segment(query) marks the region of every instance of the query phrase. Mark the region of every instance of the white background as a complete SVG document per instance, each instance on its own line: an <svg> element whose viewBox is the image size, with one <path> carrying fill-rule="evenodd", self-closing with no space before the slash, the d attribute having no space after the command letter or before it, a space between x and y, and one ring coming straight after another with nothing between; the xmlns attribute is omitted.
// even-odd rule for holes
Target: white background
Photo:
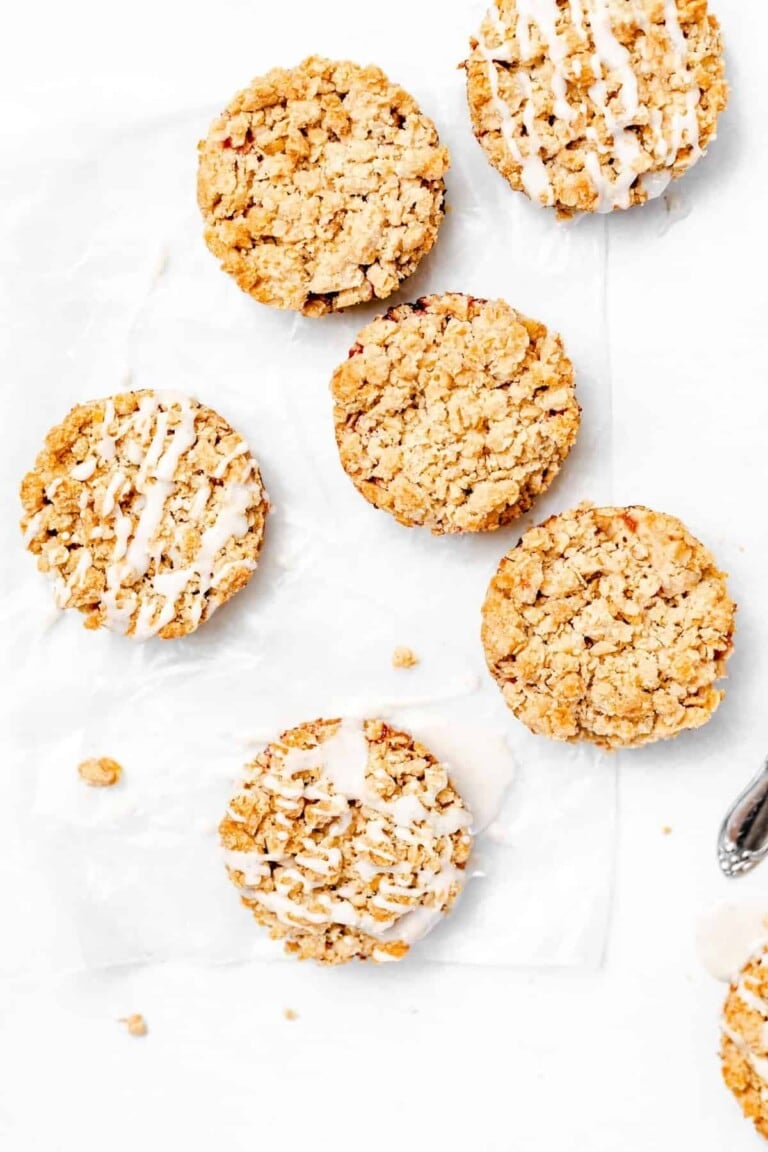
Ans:
<svg viewBox="0 0 768 1152"><path fill-rule="evenodd" d="M610 939L603 969L566 972L419 964L327 972L285 963L136 965L100 973L22 975L0 984L0 1144L15 1152L168 1146L296 1149L474 1148L482 1152L665 1152L682 1147L709 1152L737 1152L760 1146L718 1080L717 1013L723 990L700 969L693 944L699 912L734 890L717 876L713 842L724 807L767 749L768 623L761 606L768 551L764 504L768 471L763 446L768 414L762 346L765 309L763 199L768 177L763 45L768 41L768 11L758 4L719 0L734 96L710 155L674 192L668 205L586 224L604 256L604 301L580 338L557 303L555 320L601 379L594 392L610 407L590 429L611 425L603 445L605 499L649 504L680 515L718 554L742 608L727 702L710 728L665 747L624 756L605 770L619 777L619 820ZM54 188L36 178L42 169L61 181L65 213L68 178L91 144L128 125L218 107L249 76L315 51L377 62L432 107L432 77L445 68L446 108L460 109L458 64L482 4L432 0L331 0L322 5L136 3L120 9L80 1L16 9L3 28L0 63L4 144L0 172L4 236L42 204L30 256L48 310L41 254L62 242L48 212ZM440 130L454 151L473 157L451 196L492 195L495 227L508 228L543 227L486 167L481 151L462 151L467 119L458 114ZM37 346L21 361L17 331L1 334L3 389L24 386L31 425L40 422L38 394L55 414L49 376L57 370L55 347L41 379L28 366L44 363ZM13 927L27 920L35 898L15 865L13 903L25 915L4 916L3 949L17 948ZM544 269L528 270L533 282L557 267L562 245L575 244L551 222L552 240L540 248ZM145 1040L127 1038L114 1019L134 1010L144 1013L152 1030ZM511 301L524 309L526 267L510 267ZM2 317L17 315L18 291L6 264ZM565 286L581 316L585 289L568 260ZM48 689L33 703L39 729L58 708ZM768 878L759 874L736 889L737 898L760 898ZM40 431L26 427L2 430L33 448ZM576 502L573 476L554 501ZM24 767L11 755L3 767L12 780ZM26 655L6 650L7 673ZM492 238L485 260L497 281Z"/></svg>

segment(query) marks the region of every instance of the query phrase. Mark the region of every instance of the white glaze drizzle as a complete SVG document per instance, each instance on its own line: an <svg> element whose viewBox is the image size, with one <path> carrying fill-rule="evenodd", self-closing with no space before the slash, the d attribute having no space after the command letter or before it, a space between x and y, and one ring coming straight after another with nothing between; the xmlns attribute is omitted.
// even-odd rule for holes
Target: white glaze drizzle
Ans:
<svg viewBox="0 0 768 1152"><path fill-rule="evenodd" d="M95 471L97 466L96 458L90 457L85 460L70 470L70 476L77 481L85 481L91 478Z"/></svg>
<svg viewBox="0 0 768 1152"><path fill-rule="evenodd" d="M41 525L43 517L43 511L41 510L30 518L24 533L24 543L27 547L37 535Z"/></svg>
<svg viewBox="0 0 768 1152"><path fill-rule="evenodd" d="M339 849L320 851L310 839L306 841L307 851L296 855L294 863L319 877L315 883L292 865L292 859L278 860L260 853L225 852L225 863L243 874L247 886L244 896L264 906L287 926L330 922L356 928L384 942L401 941L410 945L427 933L440 918L453 888L462 886L463 874L452 862L451 834L471 825L470 813L456 804L442 813L428 808L417 795L405 795L388 802L371 786L368 776L368 745L362 721L344 720L332 737L313 749L279 748L284 757L280 777L270 773L260 777L260 784L291 810L299 799L323 801L348 819L350 801L371 812L364 835L384 858L391 834L417 842L416 825L426 823L433 836L446 838L436 869L420 869L416 887L399 885L391 879L383 880L370 903L388 916L384 921L356 907L348 897L354 894L342 887L332 892L319 890L313 898L325 911L314 913L288 895L298 883L303 893L315 893L341 861ZM410 875L408 862L376 864L361 856L354 868L364 883L376 875ZM320 769L323 782L332 785L332 794L319 785L307 785L293 778L311 769ZM269 862L282 864L273 874L276 892L262 892L258 884L269 872ZM373 957L382 961L390 958L385 950L376 949ZM395 827L388 833L387 821ZM230 809L231 818L239 819Z"/></svg>
<svg viewBox="0 0 768 1152"><path fill-rule="evenodd" d="M540 141L536 133L533 118L534 113L529 76L524 79L526 101L524 116L533 127L533 135L529 127L528 152L523 156L515 131L515 127L509 108L500 95L496 60L512 59L509 45L505 43L506 30L495 2L489 11L489 16L501 38L500 47L490 48L480 35L478 49L486 62L492 105L499 118L502 136L515 162L521 166L521 179L526 192L532 200L548 205L553 203L552 191L545 164L540 155ZM526 74L520 72L518 80ZM518 24L518 38L520 34L520 24Z"/></svg>
<svg viewBox="0 0 768 1152"><path fill-rule="evenodd" d="M568 54L567 44L557 31L557 23L560 11L555 0L517 0L518 25L516 34L520 48L521 59L526 62L531 56L530 26L535 25L548 46L550 61L553 69L552 82L552 89L554 101L554 113L558 118L570 121L574 119L576 114L567 101L566 92L566 81L563 69L563 64Z"/></svg>
<svg viewBox="0 0 768 1152"><path fill-rule="evenodd" d="M102 435L96 449L98 455L100 459L106 462L112 461L115 457L116 453L116 448L115 441L109 432L109 428L115 419L115 409L113 399L108 399L105 403L105 408L102 427Z"/></svg>

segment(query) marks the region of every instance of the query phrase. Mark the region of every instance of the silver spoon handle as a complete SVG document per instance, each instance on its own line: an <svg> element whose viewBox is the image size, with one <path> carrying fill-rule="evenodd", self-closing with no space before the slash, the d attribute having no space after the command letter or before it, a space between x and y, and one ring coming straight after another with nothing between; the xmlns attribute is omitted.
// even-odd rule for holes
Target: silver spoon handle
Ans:
<svg viewBox="0 0 768 1152"><path fill-rule="evenodd" d="M768 855L768 760L762 770L738 797L728 812L721 827L718 844L718 857L722 871L729 877L741 876L749 872Z"/></svg>

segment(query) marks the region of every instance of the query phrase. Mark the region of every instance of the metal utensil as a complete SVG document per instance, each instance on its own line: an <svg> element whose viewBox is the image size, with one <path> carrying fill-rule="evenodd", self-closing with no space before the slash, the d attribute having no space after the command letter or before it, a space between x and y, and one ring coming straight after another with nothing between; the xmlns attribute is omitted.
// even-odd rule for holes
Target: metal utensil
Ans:
<svg viewBox="0 0 768 1152"><path fill-rule="evenodd" d="M718 842L718 858L721 869L727 877L733 878L747 874L768 855L768 760L762 770L734 802L721 826Z"/></svg>

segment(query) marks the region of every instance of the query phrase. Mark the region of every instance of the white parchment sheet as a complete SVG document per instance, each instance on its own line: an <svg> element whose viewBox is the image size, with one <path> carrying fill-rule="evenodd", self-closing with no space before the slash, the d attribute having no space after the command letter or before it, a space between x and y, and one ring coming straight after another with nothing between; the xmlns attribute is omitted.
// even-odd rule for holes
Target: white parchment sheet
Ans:
<svg viewBox="0 0 768 1152"><path fill-rule="evenodd" d="M491 830L478 837L473 879L453 916L418 948L421 960L478 964L597 966L603 955L613 879L616 759L531 737L506 709L484 666L479 636L481 603L498 559L519 537L520 525L484 537L439 539L400 526L365 503L342 472L335 448L328 385L332 371L381 304L316 321L268 309L242 295L204 247L194 193L197 143L217 109L200 107L172 119L124 124L85 143L77 165L42 162L20 180L4 246L2 421L5 449L0 457L2 577L0 608L7 684L0 705L8 750L0 779L0 830L3 869L0 914L18 926L0 951L0 973L15 974L177 957L224 961L281 954L240 906L218 855L216 826L240 767L269 739L293 723L323 715L378 713L402 723L442 755ZM262 563L250 586L190 639L141 645L106 633L88 633L76 613L57 614L47 582L21 544L16 490L48 431L73 404L131 387L182 389L215 408L246 436L260 463L273 506ZM599 219L563 226L514 195L488 165L469 128L461 75L436 65L433 79L406 62L392 76L417 91L452 152L447 215L435 251L391 303L449 289L499 297L561 331L576 368L584 421L577 447L551 492L533 510L536 520L586 499L611 500L611 395L605 326L605 224ZM75 772L80 759L101 754L120 760L126 774L117 789L87 790ZM422 658L415 670L393 671L390 653L404 643ZM516 772L499 809L498 779L513 758Z"/></svg>

